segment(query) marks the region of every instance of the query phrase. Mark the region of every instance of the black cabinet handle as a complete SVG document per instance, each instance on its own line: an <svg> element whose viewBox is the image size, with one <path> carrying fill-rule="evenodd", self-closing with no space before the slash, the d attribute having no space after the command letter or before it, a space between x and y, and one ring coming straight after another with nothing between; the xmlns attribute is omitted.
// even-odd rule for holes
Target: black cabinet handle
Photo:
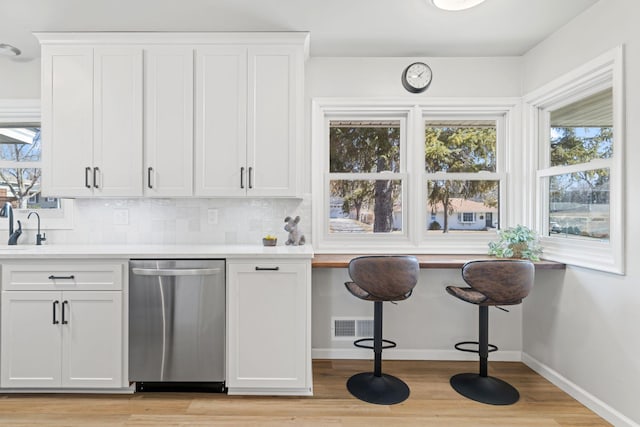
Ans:
<svg viewBox="0 0 640 427"><path fill-rule="evenodd" d="M148 167L148 188L151 189L153 188L151 181L151 175L153 171L153 169L152 167Z"/></svg>
<svg viewBox="0 0 640 427"><path fill-rule="evenodd" d="M49 278L47 279L54 280L71 280L75 279L75 277L74 275L64 276L60 276L51 275L47 277Z"/></svg>
<svg viewBox="0 0 640 427"><path fill-rule="evenodd" d="M91 168L90 167L86 167L85 170L85 187L90 189L91 187L91 185L89 183L89 174L91 170Z"/></svg>
<svg viewBox="0 0 640 427"><path fill-rule="evenodd" d="M253 188L252 179L252 175L253 167L249 167L248 170L248 188L251 189Z"/></svg>
<svg viewBox="0 0 640 427"><path fill-rule="evenodd" d="M94 167L93 170L93 184L94 188L99 188L98 184L97 183L97 173L99 172L99 168L98 167Z"/></svg>
<svg viewBox="0 0 640 427"><path fill-rule="evenodd" d="M243 189L244 189L244 167L241 167L240 184L240 188Z"/></svg>
<svg viewBox="0 0 640 427"><path fill-rule="evenodd" d="M69 321L65 320L65 305L68 305L68 301L66 300L62 302L62 324L68 324L68 322Z"/></svg>
<svg viewBox="0 0 640 427"><path fill-rule="evenodd" d="M279 269L279 267L278 266L274 267L260 267L256 266L255 269L257 271L278 271Z"/></svg>
<svg viewBox="0 0 640 427"><path fill-rule="evenodd" d="M56 318L56 307L58 303L59 305L59 300L58 302L57 300L53 302L53 322L52 322L55 326L55 324L59 324L59 322Z"/></svg>

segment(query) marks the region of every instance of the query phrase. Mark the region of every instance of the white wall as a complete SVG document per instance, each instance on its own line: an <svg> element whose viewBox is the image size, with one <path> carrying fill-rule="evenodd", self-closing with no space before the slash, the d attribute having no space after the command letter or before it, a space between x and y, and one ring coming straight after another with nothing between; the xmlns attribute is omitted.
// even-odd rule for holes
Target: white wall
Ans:
<svg viewBox="0 0 640 427"><path fill-rule="evenodd" d="M458 269L422 269L419 280L410 298L396 304L384 303L384 337L397 342L398 348L386 350L383 357L387 359L440 360L477 360L477 355L456 351L453 347L456 342L477 340L478 320L478 307L461 301L446 293L445 288L448 284L464 285ZM357 357L371 359L373 353L369 350L355 350L351 340L331 340L332 317L373 317L373 303L357 299L346 290L344 282L349 281L347 269L314 269L312 279L312 340L313 356L319 358L333 357L338 358ZM522 320L522 306L512 306L509 313L494 309L490 310L490 342L499 346L499 352L491 354L491 360L520 360Z"/></svg>
<svg viewBox="0 0 640 427"><path fill-rule="evenodd" d="M617 425L628 424L625 416L640 424L640 291L640 265L635 257L640 253L640 223L634 219L640 207L640 193L634 187L640 180L640 170L636 163L640 156L640 78L640 31L638 25L640 14L640 3L636 0L601 0L525 55L523 67L523 88L528 92L575 68L620 44L625 44L626 128L625 148L627 192L625 201L626 225L626 276L620 276L579 268L568 267L563 280L538 281L533 295L529 297L524 309L523 352L542 368L548 368L586 392L595 406L600 405L604 414Z"/></svg>
<svg viewBox="0 0 640 427"><path fill-rule="evenodd" d="M337 58L323 57L309 59L306 69L306 93L307 99L315 97L404 97L408 99L416 99L432 97L498 97L521 96L521 59L513 57L455 58L405 58L401 57L387 58ZM422 61L428 64L433 72L433 80L427 91L421 94L410 94L402 87L400 77L405 67L416 61Z"/></svg>
<svg viewBox="0 0 640 427"><path fill-rule="evenodd" d="M521 58L398 58L310 58L306 68L306 90L307 120L310 120L310 102L315 97L349 97L422 99L432 97L517 97L521 95ZM459 270L423 270L417 287L411 298L396 305L385 304L385 336L398 342L398 348L386 352L384 358L446 359L475 357L467 353L456 352L452 347L457 341L477 339L477 307L461 302L445 293L444 286L450 283L462 283ZM312 285L312 345L315 357L347 357L355 355L371 358L371 351L356 350L350 341L336 341L331 339L331 317L373 316L373 304L359 300L348 293L343 284L349 279L346 269L314 269ZM515 307L509 314L492 309L490 316L491 340L500 347L501 353L492 355L492 360L518 358L521 347L521 307ZM433 81L427 91L421 94L410 94L401 86L400 77L405 66L418 60L425 61L433 70Z"/></svg>
<svg viewBox="0 0 640 427"><path fill-rule="evenodd" d="M21 61L20 57L12 58L0 55L0 99L35 99L40 97L40 60Z"/></svg>

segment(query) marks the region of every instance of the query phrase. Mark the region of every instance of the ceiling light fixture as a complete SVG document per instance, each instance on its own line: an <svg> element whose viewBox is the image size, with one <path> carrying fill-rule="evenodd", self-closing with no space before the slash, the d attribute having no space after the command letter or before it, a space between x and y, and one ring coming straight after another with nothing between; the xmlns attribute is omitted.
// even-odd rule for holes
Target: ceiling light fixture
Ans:
<svg viewBox="0 0 640 427"><path fill-rule="evenodd" d="M10 56L17 56L21 54L21 53L20 49L8 44L0 43L0 54Z"/></svg>
<svg viewBox="0 0 640 427"><path fill-rule="evenodd" d="M432 0L432 3L437 7L444 10L451 11L458 11L468 9L478 5L485 0Z"/></svg>

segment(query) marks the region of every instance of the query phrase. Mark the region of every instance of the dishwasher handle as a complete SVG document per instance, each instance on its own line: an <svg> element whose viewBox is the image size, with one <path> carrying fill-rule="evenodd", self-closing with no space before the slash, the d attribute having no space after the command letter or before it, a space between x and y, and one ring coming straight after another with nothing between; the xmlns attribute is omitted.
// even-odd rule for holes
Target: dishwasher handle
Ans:
<svg viewBox="0 0 640 427"><path fill-rule="evenodd" d="M144 268L132 268L132 273L137 275L150 276L191 276L214 275L219 274L222 270L219 268L211 268L173 269Z"/></svg>

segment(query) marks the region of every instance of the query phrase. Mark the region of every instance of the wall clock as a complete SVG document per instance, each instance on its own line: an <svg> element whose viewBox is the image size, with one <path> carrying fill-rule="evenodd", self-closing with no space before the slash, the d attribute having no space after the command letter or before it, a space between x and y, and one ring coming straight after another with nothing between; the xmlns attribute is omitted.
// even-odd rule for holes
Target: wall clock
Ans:
<svg viewBox="0 0 640 427"><path fill-rule="evenodd" d="M421 62L415 62L406 67L403 72L401 78L402 84L406 90L412 93L420 93L425 91L429 86L432 80L432 71L429 66Z"/></svg>

